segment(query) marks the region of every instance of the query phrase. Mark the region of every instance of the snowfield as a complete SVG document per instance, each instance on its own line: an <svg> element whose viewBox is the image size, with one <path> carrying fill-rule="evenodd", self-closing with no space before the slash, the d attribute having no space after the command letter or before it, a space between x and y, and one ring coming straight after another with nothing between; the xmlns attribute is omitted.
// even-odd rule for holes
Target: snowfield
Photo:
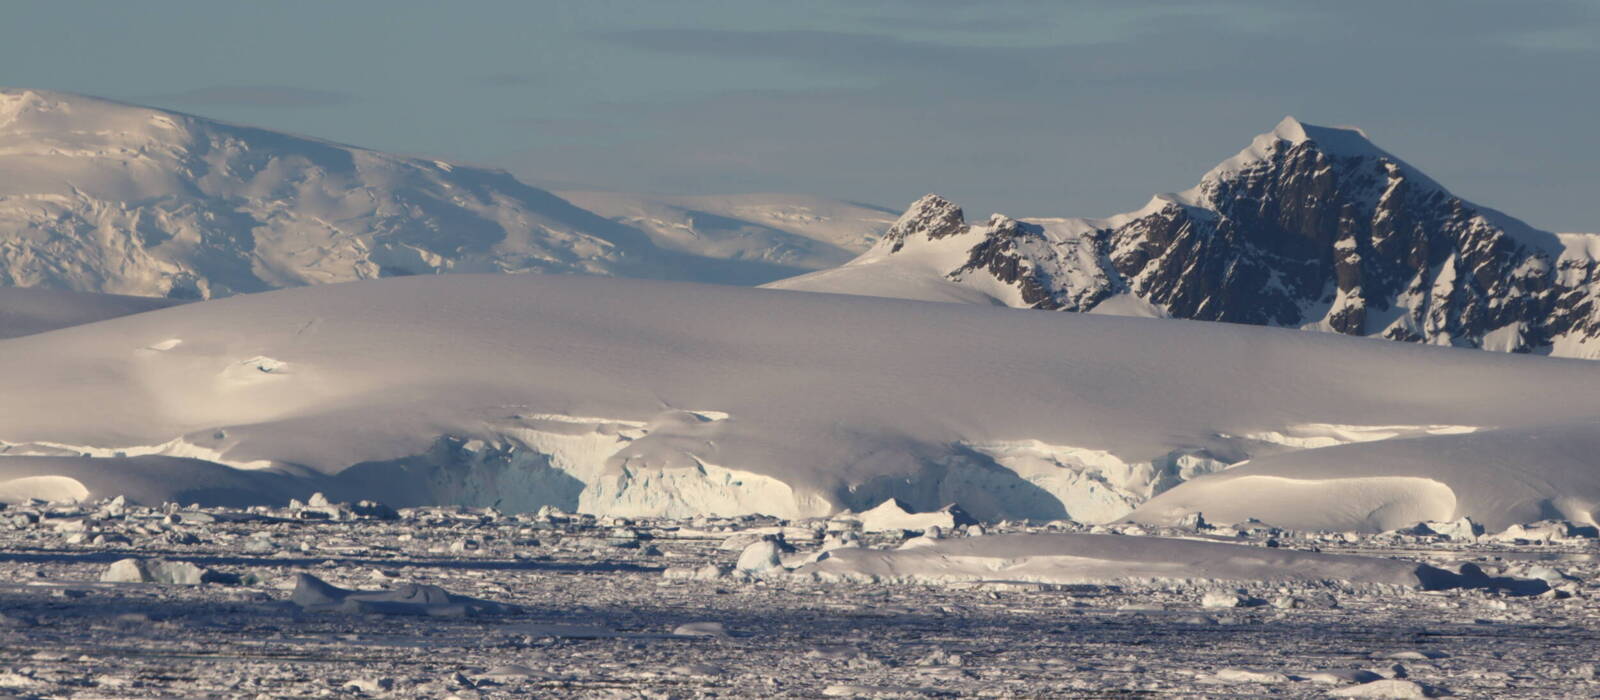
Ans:
<svg viewBox="0 0 1600 700"><path fill-rule="evenodd" d="M1600 487L1583 458L1592 443L1585 428L1551 429L1600 417L1600 378L1589 363L1407 345L1226 324L1105 317L663 282L556 276L449 275L300 288L183 305L0 342L0 465L18 455L74 457L61 471L97 498L118 495L116 482L72 476L92 464L100 476L135 457L195 458L351 499L374 498L399 505L451 503L533 511L542 506L627 517L762 513L793 518L866 510L895 497L918 512L955 502L974 517L1116 521L1163 492L1140 517L1180 518L1193 510L1216 522L1285 516L1247 494L1293 480L1295 526L1379 529L1465 516L1497 526L1551 517L1591 523ZM145 461L125 471L143 489L182 488ZM1514 454L1478 448L1520 434ZM1249 464L1171 491L1174 486L1247 460ZM1250 475L1243 492L1208 487ZM46 475L30 464L16 478ZM1392 452L1410 460L1362 459Z"/></svg>

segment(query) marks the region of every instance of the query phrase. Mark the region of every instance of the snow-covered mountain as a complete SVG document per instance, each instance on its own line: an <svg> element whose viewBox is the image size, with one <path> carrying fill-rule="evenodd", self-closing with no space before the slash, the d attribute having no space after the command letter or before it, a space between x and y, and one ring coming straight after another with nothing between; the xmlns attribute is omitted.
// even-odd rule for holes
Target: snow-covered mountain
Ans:
<svg viewBox="0 0 1600 700"><path fill-rule="evenodd" d="M690 246L662 250L643 232L592 213L499 171L411 158L95 98L32 90L0 90L0 284L182 298L204 298L290 286L438 272L559 272L756 284L809 269L761 259L738 260Z"/></svg>
<svg viewBox="0 0 1600 700"><path fill-rule="evenodd" d="M877 207L807 195L761 194L694 196L644 195L595 191L560 191L556 194L586 209L645 232L659 247L715 257L758 261L811 270L840 266L870 248L895 221L896 213Z"/></svg>
<svg viewBox="0 0 1600 700"><path fill-rule="evenodd" d="M1469 515L1489 523L1532 512L1589 520L1600 502L1600 482L1574 466L1593 442L1581 431L1537 431L1600 418L1600 376L1588 362L1390 343L1243 325L1111 317L576 275L441 275L310 286L179 305L0 342L0 480L26 478L75 491L156 493L186 485L157 461L121 463L148 456L199 459L222 467L173 466L234 493L242 486L226 467L273 475L273 494L305 483L341 499L375 498L397 505L455 503L528 510L543 505L626 516L762 513L793 517L872 508L893 497L924 511L955 501L977 518L1071 518L1092 523L1118 519L1157 493L1247 459L1264 464L1289 453L1328 453L1320 472L1283 475L1343 518L1377 529L1411 524L1407 518ZM1515 470L1448 468L1479 435L1544 435L1521 441ZM1398 467L1379 459L1340 480L1339 444L1400 445L1425 440L1438 448ZM1386 469L1410 470L1429 453L1441 460L1432 481L1386 479ZM7 460L24 455L62 459L9 466Z"/></svg>
<svg viewBox="0 0 1600 700"><path fill-rule="evenodd" d="M1141 210L1104 219L1014 219L997 214L983 224L969 225L959 207L933 194L916 201L874 248L842 267L773 283L772 287L1128 315L1147 315L1311 329L1416 342L1584 357L1600 357L1599 235L1542 232L1502 213L1463 200L1352 129L1311 126L1286 117L1273 131L1256 137L1249 147L1207 173L1193 190L1156 196Z"/></svg>

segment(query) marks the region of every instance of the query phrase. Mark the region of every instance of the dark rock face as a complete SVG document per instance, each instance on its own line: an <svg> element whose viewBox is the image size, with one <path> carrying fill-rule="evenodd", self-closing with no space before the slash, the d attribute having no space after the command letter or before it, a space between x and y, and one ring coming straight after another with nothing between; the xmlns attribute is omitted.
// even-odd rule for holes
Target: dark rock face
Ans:
<svg viewBox="0 0 1600 700"><path fill-rule="evenodd" d="M888 241L893 252L901 250L908 237L924 237L931 240L935 240L967 232L967 227L962 209L944 198L934 194L928 194L914 202L896 223L885 233L883 240Z"/></svg>
<svg viewBox="0 0 1600 700"><path fill-rule="evenodd" d="M1520 331L1504 348L1524 352L1547 347L1555 337L1574 330L1575 308L1557 304L1559 240L1457 198L1391 158L1368 154L1349 156L1326 153L1313 138L1297 143L1276 141L1261 162L1200 185L1199 207L1174 204L1113 231L1113 266L1135 282L1131 291L1182 318L1283 326L1321 325L1337 333L1480 348L1490 332L1520 323Z"/></svg>
<svg viewBox="0 0 1600 700"><path fill-rule="evenodd" d="M962 266L947 275L958 282L985 274L1018 290L1025 307L1087 312L1112 295L1127 292L1177 318L1316 329L1397 340L1525 352L1548 351L1555 339L1600 337L1595 311L1596 261L1585 252L1563 253L1562 239L1461 199L1351 131L1306 127L1293 138L1260 137L1251 156L1221 166L1188 194L1160 199L1138 214L1079 226L1078 232L1053 240L1042 227L997 216ZM896 224L902 236L936 228L928 212L960 211L940 198L938 208L925 207L912 229Z"/></svg>
<svg viewBox="0 0 1600 700"><path fill-rule="evenodd" d="M1025 306L1053 310L1086 311L1124 287L1119 281L1114 281L1105 259L1105 237L1089 236L1068 240L1051 240L1040 226L996 215L988 223L988 236L969 250L968 261L949 276L960 281L970 276L986 274L1018 289Z"/></svg>

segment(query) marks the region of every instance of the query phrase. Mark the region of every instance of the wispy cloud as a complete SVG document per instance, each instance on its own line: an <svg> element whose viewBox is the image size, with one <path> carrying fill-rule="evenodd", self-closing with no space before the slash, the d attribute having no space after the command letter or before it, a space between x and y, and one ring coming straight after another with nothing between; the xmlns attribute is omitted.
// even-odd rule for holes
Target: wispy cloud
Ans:
<svg viewBox="0 0 1600 700"><path fill-rule="evenodd" d="M481 81L483 85L494 87L518 87L532 85L542 82L536 76L513 73L499 73L481 77Z"/></svg>
<svg viewBox="0 0 1600 700"><path fill-rule="evenodd" d="M181 92L144 96L142 100L180 105L207 106L238 106L280 108L309 108L333 106L349 103L354 99L351 93L275 85L220 85L193 89Z"/></svg>
<svg viewBox="0 0 1600 700"><path fill-rule="evenodd" d="M932 189L980 210L1025 215L1106 215L1139 206L1153 192L1179 189L1287 113L1318 123L1354 123L1467 195L1529 216L1566 206L1549 182L1572 183L1583 177L1583 161L1505 130L1533 108L1550 124L1577 124L1592 111L1593 93L1550 87L1586 84L1597 55L1571 33L1539 37L1540 51L1512 49L1502 42L1505 35L1579 25L1584 15L1561 3L1540 4L1526 16L1477 0L1463 0L1461 16L1439 17L1435 8L1354 0L1355 6L1279 5L1261 0L1230 0L1228 12L1201 12L1188 3L1157 3L1135 21L1099 16L1094 24L1109 31L1003 41L960 35L893 30L884 22L833 30L649 28L609 32L598 38L634 52L690 66L726 61L748 69L751 87L710 93L687 81L677 90L595 107L617 119L616 124L574 119L542 125L543 142L519 155L521 171L559 172L564 177L650 191L799 190L898 204ZM1538 169L1547 184L1518 201L1511 186L1477 182L1468 169L1486 160L1507 173Z"/></svg>

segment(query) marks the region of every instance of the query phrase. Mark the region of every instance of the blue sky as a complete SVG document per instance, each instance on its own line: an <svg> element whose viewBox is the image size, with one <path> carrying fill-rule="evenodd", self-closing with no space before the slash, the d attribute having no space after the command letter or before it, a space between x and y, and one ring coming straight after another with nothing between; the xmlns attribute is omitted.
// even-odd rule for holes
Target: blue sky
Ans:
<svg viewBox="0 0 1600 700"><path fill-rule="evenodd" d="M8 3L0 32L0 84L106 96L386 150L501 166L539 185L672 193L807 192L898 207L931 190L963 203L970 215L1106 215L1138 207L1155 191L1179 190L1289 113L1311 123L1356 125L1460 194L1550 229L1600 231L1600 3L1588 1L1452 2L1231 0L1223 2L758 2L342 2Z"/></svg>

